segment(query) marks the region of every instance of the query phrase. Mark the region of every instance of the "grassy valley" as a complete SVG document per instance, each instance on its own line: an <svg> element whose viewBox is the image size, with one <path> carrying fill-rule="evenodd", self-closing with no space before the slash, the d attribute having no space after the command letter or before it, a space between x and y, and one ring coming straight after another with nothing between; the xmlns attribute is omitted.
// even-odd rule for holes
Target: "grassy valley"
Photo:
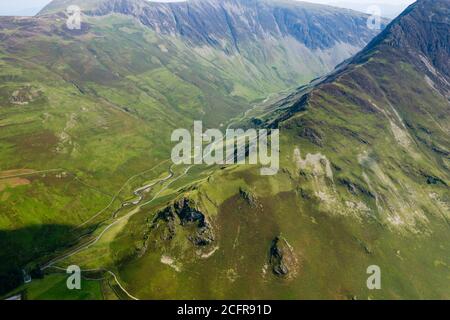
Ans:
<svg viewBox="0 0 450 320"><path fill-rule="evenodd" d="M204 45L215 38L209 33L199 35L186 25L183 37L167 35L145 19L162 13L158 7L144 11L139 1L124 1L132 7L97 5L89 8L82 29L73 34L65 28L61 12L66 2L56 0L36 18L1 18L0 65L0 243L8 244L0 252L0 288L9 295L20 292L30 299L449 299L450 139L450 76L448 68L448 1L422 0L410 7L359 53L326 76L333 66L358 50L359 43L339 45L324 36L322 44L300 43L294 33L279 39L269 37L253 41L238 37L224 38L224 44ZM170 135L174 128L189 128L200 118L207 127L255 127L280 129L280 170L276 176L261 176L258 165L206 166L172 165ZM65 268L75 263L84 270L82 291L65 290ZM382 290L367 289L367 266L378 265L382 271ZM33 282L22 285L22 268L33 275ZM184 6L170 8L183 19ZM337 60L325 60L327 50ZM330 40L333 45L320 48ZM206 8L213 10L214 0Z"/></svg>

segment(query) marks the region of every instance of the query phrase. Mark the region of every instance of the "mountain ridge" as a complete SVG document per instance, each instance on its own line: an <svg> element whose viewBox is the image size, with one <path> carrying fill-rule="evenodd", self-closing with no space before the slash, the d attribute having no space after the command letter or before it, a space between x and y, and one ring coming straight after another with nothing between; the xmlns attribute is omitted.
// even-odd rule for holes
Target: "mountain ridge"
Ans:
<svg viewBox="0 0 450 320"><path fill-rule="evenodd" d="M222 38L233 44L235 50L239 50L238 43L242 41L256 41L266 37L290 36L311 49L324 49L341 42L361 44L361 39L370 38L370 30L364 31L368 15L345 9L294 1L225 0L194 1L167 3L158 3L141 0L117 0L107 1L99 0L97 4L86 11L87 15L99 16L116 13L134 16L143 24L162 34L175 35L180 35L189 39L198 45L207 44L221 47ZM58 1L53 2L38 15L44 15L48 13L61 10L66 7L66 1L62 0L60 5ZM358 30L358 37L354 37L351 32L342 32L342 28ZM80 7L84 4L85 0L80 0Z"/></svg>
<svg viewBox="0 0 450 320"><path fill-rule="evenodd" d="M338 66L336 70L315 82L314 86L318 87L322 84L333 82L344 73L351 71L354 67L365 64L372 58L377 55L380 49L391 52L397 56L399 51L408 57L408 61L417 67L430 78L439 83L438 87L442 94L450 99L450 67L448 63L450 56L450 51L449 47L450 39L450 20L448 19L450 12L445 6L442 11L438 10L442 4L446 4L448 0L429 1L431 0L420 0L410 5L400 16L387 25L385 29L364 47L361 51ZM439 13L439 21L434 23L432 20L423 18L423 13L427 10L432 10ZM418 21L422 21L422 27L414 26ZM305 89L301 87L301 91L291 94L295 96L301 93ZM302 100L306 102L310 93L308 92ZM416 30L414 34L406 30ZM426 36L427 33L432 36ZM392 49L397 52L392 52Z"/></svg>

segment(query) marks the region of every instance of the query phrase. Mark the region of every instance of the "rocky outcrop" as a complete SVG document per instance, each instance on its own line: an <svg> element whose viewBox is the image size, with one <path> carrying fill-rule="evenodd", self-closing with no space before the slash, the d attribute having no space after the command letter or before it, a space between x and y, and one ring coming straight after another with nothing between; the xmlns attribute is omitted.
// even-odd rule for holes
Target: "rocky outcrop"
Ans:
<svg viewBox="0 0 450 320"><path fill-rule="evenodd" d="M280 240L277 236L272 242L270 250L270 257L269 262L272 268L273 273L278 276L284 276L288 274L289 273L289 269L288 268L285 264L283 260L284 256L284 250L279 246L280 242Z"/></svg>
<svg viewBox="0 0 450 320"><path fill-rule="evenodd" d="M210 245L215 239L213 230L205 215L201 211L196 208L195 203L191 200L183 198L158 212L153 220L152 225L152 230L158 230L161 240L166 241L172 240L175 236L178 228L185 228L188 232L188 240L196 246L201 246L199 247Z"/></svg>
<svg viewBox="0 0 450 320"><path fill-rule="evenodd" d="M292 278L296 276L298 269L298 261L292 248L285 239L277 236L272 242L269 253L269 264L274 275L284 278Z"/></svg>
<svg viewBox="0 0 450 320"><path fill-rule="evenodd" d="M255 195L251 192L241 187L239 189L239 193L242 198L247 202L249 206L254 207L258 206L257 205L257 199Z"/></svg>

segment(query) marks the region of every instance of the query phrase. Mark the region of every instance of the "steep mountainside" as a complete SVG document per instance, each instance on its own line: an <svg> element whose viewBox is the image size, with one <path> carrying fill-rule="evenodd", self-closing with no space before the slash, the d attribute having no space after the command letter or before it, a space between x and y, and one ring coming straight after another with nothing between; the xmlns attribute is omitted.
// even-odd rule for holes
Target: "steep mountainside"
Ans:
<svg viewBox="0 0 450 320"><path fill-rule="evenodd" d="M92 0L64 1L54 1L39 14L43 17L64 11L69 4L78 4L85 15L100 17L112 14L120 14L134 17L143 25L149 28L170 42L180 38L185 43L189 43L195 54L228 70L237 68L245 77L236 79L239 86L247 86L259 93L266 93L269 88L280 90L306 82L332 69L343 60L355 53L369 41L378 32L367 28L367 15L348 10L291 1L231 0L198 0L170 3L157 3L144 0Z"/></svg>
<svg viewBox="0 0 450 320"><path fill-rule="evenodd" d="M101 246L93 247L68 259L65 264L84 262L86 267L115 266L126 289L136 298L277 298L384 299L389 298L424 299L449 299L450 255L450 116L449 66L450 0L421 0L411 6L359 54L328 77L309 86L304 87L273 105L254 110L240 125L280 128L281 168L276 176L261 176L258 166L235 166L209 171L170 186L159 201L144 206L131 217L112 241L108 252ZM368 266L380 266L382 290L370 290L366 284Z"/></svg>
<svg viewBox="0 0 450 320"><path fill-rule="evenodd" d="M90 1L54 1L38 15L43 16L65 10L69 4L79 5L86 15L94 15L101 16L116 13L134 16L143 24L162 34L169 35L180 35L199 45L210 45L222 47L225 41L235 46L234 50L239 50L239 46L242 42L290 36L310 48L328 48L337 43L342 42L354 45L362 45L373 36L373 31L366 28L368 15L349 10L306 3L287 1L228 0L224 1L210 0L197 0L182 2L163 3L151 2L143 0L96 0Z"/></svg>
<svg viewBox="0 0 450 320"><path fill-rule="evenodd" d="M362 45L373 36L373 32L365 28L367 21L367 15L347 10L306 3L297 3L289 1L231 0L224 1L210 0L197 0L185 2L163 3L158 3L142 0L138 1L132 0L100 0L94 9L87 8L86 14L101 16L113 13L117 13L134 16L143 24L164 35L178 35L190 40L195 45L211 45L219 48L239 51L239 47L249 41L253 42L271 38L291 37L309 48L320 48L325 49L341 42L350 44L354 46ZM60 3L56 0L39 14L44 15L66 8L68 3L78 4L74 1ZM82 1L80 5L82 9L86 2Z"/></svg>
<svg viewBox="0 0 450 320"><path fill-rule="evenodd" d="M133 192L143 186L161 187L170 172L175 177L183 172L178 168L170 168L170 135L173 129L191 126L194 119L203 119L206 125L220 127L269 95L306 82L326 72L358 50L378 32L367 29L365 16L355 12L293 2L209 1L196 1L179 4L156 4L138 0L86 1L57 1L53 2L35 18L0 17L0 243L5 244L0 251L0 290L4 291L19 284L23 278L22 271L38 270L36 264L48 261L48 255L59 255L56 251L89 239L93 230L102 230L100 222L108 221L152 195L149 187ZM77 3L83 11L81 30L69 30L66 25L67 18L64 9Z"/></svg>

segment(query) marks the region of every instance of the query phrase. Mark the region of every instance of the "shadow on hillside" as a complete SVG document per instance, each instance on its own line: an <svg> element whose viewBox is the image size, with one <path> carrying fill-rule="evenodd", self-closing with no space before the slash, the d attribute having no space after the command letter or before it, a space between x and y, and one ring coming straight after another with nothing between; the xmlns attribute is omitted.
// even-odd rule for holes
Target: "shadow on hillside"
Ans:
<svg viewBox="0 0 450 320"><path fill-rule="evenodd" d="M37 225L15 230L0 230L0 295L7 293L22 284L24 279L22 270L26 267L26 271L30 273L34 277L39 277L40 275L38 263L31 264L35 261L45 262L44 257L53 253L58 249L67 246L79 236L83 230L79 231L75 234L72 226L62 225Z"/></svg>

